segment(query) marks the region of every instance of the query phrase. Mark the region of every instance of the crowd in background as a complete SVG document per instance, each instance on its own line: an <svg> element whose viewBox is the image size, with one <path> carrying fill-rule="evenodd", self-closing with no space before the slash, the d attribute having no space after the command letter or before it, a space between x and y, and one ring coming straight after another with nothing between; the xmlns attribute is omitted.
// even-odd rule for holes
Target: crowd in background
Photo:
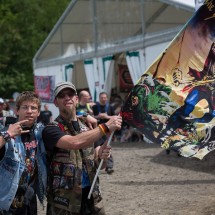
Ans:
<svg viewBox="0 0 215 215"><path fill-rule="evenodd" d="M120 114L124 101L121 96L116 94L111 96L109 100L108 96L106 92L101 92L99 97L99 101L93 103L90 95L88 91L84 90L79 92L79 103L77 109L77 115L81 115L84 111L98 119L98 123L100 120L102 124L103 120L99 117L108 119L108 117L104 115L104 112L105 113L110 116ZM125 122L123 122L121 130L114 133L113 141L118 142L139 142L143 141L143 137L141 133L135 128L129 125ZM103 116L100 112L98 108L99 103L104 107L103 111ZM105 101L103 97L107 97L105 99ZM102 99L101 97L102 94Z"/></svg>
<svg viewBox="0 0 215 215"><path fill-rule="evenodd" d="M119 131L115 132L114 136L113 141L118 142L140 142L144 139L143 138L142 134L135 128L131 126L124 122L123 121L122 129ZM88 91L84 90L83 90L78 94L79 98L79 103L77 107L77 115L81 115L83 111L84 112L91 114L89 115L95 116L93 109L93 105L94 107L100 102L98 101L97 103L93 102L92 101L91 97ZM11 107L10 103L7 101L0 98L0 126L4 124L9 124L15 121L16 114L13 106ZM110 105L111 109L111 114L109 115L116 115L120 114L124 101L121 97L121 96L116 94L112 96L111 95L110 99L107 99L107 104ZM48 104L44 104L43 109L42 111L41 109L40 115L37 122L41 122L45 125L46 125L54 120L52 114L52 113L49 109L49 108Z"/></svg>

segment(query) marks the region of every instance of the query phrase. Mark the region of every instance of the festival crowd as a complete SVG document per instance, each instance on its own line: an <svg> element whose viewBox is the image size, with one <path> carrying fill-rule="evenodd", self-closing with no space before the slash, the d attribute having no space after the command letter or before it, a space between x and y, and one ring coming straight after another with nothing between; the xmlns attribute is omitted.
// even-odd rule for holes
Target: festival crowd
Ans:
<svg viewBox="0 0 215 215"><path fill-rule="evenodd" d="M122 117L116 113L112 105L109 105L106 92L100 94L99 102L92 104L88 102L90 97L88 91L81 91L78 96L76 88L71 82L61 82L56 85L54 91L54 105L59 109L59 114L57 118L53 120L51 111L49 111L48 104L44 104L44 110L41 110L41 100L35 92L27 91L20 93L16 100L13 112L4 100L0 98L0 178L1 182L0 187L1 192L0 197L0 215L37 215L37 199L43 204L47 201L47 207L46 214L50 215L79 214L84 215L105 214L102 196L100 190L99 178L95 176L98 168L105 169L108 174L113 173L113 159L111 146L107 142L112 133L120 132L122 125Z"/></svg>

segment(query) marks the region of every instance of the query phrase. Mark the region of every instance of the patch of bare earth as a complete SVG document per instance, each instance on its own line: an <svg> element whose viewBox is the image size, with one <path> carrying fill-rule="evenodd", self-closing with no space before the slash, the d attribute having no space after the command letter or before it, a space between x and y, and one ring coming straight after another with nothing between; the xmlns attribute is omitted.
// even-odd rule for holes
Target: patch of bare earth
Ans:
<svg viewBox="0 0 215 215"><path fill-rule="evenodd" d="M215 152L212 152L202 160L193 159L178 157L174 151L168 154L156 144L138 143L112 143L114 160L115 162L114 168L115 172L109 176L103 169L99 174L101 185L101 190L104 198L104 202L106 211L106 215L215 215ZM43 215L46 213L39 208L39 215Z"/></svg>

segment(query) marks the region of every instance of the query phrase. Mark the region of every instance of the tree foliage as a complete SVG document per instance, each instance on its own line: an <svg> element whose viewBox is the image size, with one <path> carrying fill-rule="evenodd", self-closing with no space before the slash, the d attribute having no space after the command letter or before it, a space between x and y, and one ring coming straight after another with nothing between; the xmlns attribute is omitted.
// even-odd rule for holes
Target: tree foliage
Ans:
<svg viewBox="0 0 215 215"><path fill-rule="evenodd" d="M12 98L13 92L20 92L24 90L33 90L34 87L33 82L33 71L32 60L35 54L67 6L70 0L50 0L46 1L42 0L0 0L0 97L7 98Z"/></svg>

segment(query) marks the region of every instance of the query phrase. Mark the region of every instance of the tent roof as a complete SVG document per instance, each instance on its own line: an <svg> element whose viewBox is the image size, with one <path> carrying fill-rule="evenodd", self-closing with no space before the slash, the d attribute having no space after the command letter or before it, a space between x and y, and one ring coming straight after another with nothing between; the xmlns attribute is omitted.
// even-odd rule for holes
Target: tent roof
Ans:
<svg viewBox="0 0 215 215"><path fill-rule="evenodd" d="M73 62L78 60L122 52L134 49L139 49L149 45L171 40L192 15L194 11L194 0L119 0L72 0L65 11L52 30L34 57L34 68Z"/></svg>

